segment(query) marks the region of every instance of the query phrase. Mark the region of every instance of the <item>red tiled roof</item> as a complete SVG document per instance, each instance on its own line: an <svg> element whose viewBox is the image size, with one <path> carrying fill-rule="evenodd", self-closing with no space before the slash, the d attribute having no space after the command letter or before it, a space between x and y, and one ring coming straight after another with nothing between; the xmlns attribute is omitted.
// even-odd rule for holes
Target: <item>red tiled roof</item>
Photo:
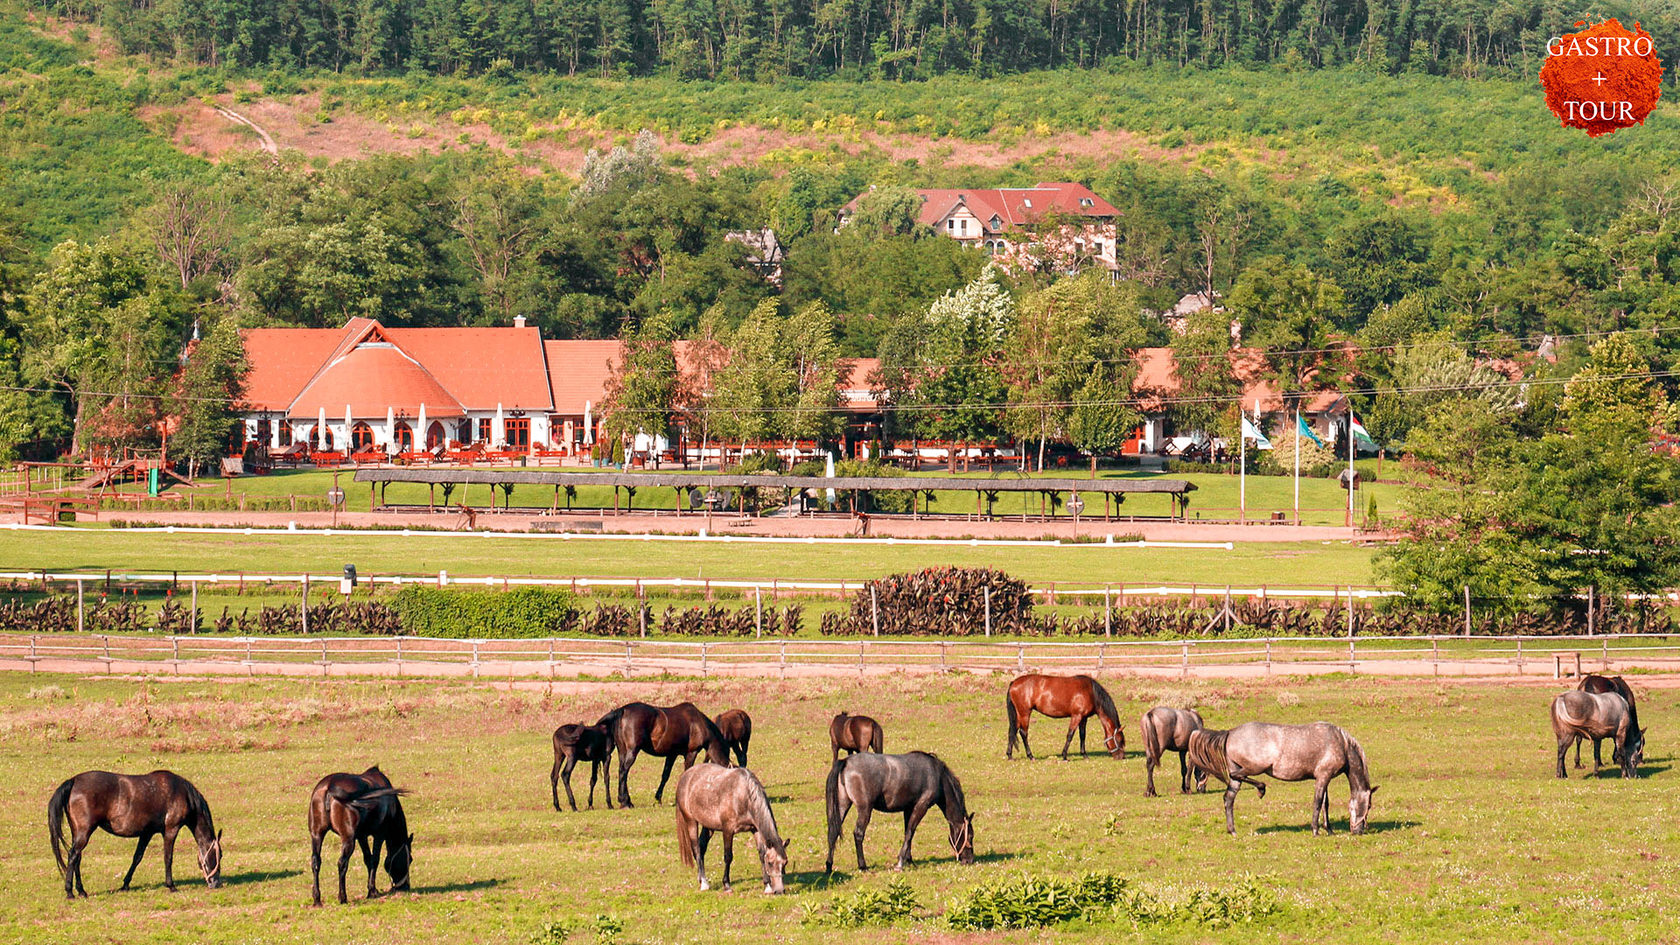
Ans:
<svg viewBox="0 0 1680 945"><path fill-rule="evenodd" d="M600 407L611 372L611 366L619 357L620 342L612 340L548 340L542 346L547 365L548 382L552 391L554 413L567 416L582 416L586 401L590 404L596 417L600 416Z"/></svg>
<svg viewBox="0 0 1680 945"><path fill-rule="evenodd" d="M480 327L472 328L386 328L385 334L422 365L467 409L492 410L499 404L507 410L547 411L552 407L550 370L545 364L539 329L532 327Z"/></svg>
<svg viewBox="0 0 1680 945"><path fill-rule="evenodd" d="M245 381L244 403L249 410L282 411L287 409L300 391L318 371L339 344L344 334L344 329L263 328L245 330L241 333L249 368Z"/></svg>
<svg viewBox="0 0 1680 945"><path fill-rule="evenodd" d="M918 214L918 222L932 227L943 219L960 203L966 204L970 211L986 225L994 215L1000 219L1003 229L1036 221L1051 213L1057 213L1101 218L1118 216L1118 209L1081 184L1070 182L1042 182L1030 188L978 189L920 189L916 191L923 201ZM844 206L847 212L855 211L860 195ZM1087 200L1091 203L1087 206L1081 203Z"/></svg>
<svg viewBox="0 0 1680 945"><path fill-rule="evenodd" d="M1171 397L1181 389L1181 380L1177 372L1176 360L1170 347L1141 348L1137 353L1139 372L1133 386L1144 410L1158 410L1163 408L1163 400ZM1228 354L1233 372L1242 385L1242 404L1252 411L1257 401L1263 413L1283 409L1283 399L1261 351L1257 349L1233 349ZM1325 412L1343 396L1333 389L1310 392L1300 403L1303 413Z"/></svg>
<svg viewBox="0 0 1680 945"><path fill-rule="evenodd" d="M844 410L871 412L880 410L880 405L871 391L870 377L879 369L879 358L849 358L842 361L837 385L841 392L841 406Z"/></svg>
<svg viewBox="0 0 1680 945"><path fill-rule="evenodd" d="M291 404L288 416L300 419L314 419L323 408L330 418L344 417L347 407L350 416L360 418L383 418L389 410L415 416L424 403L429 418L464 417L462 406L422 365L389 342L366 341L330 363L312 379Z"/></svg>

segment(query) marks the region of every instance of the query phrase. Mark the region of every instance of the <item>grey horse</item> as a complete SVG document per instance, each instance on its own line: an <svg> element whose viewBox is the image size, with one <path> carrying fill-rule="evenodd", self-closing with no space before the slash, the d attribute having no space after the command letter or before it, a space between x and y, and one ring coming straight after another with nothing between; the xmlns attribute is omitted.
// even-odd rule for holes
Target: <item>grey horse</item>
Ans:
<svg viewBox="0 0 1680 945"><path fill-rule="evenodd" d="M932 807L939 806L949 822L949 844L961 864L973 864L973 816L967 810L961 783L942 760L929 753L918 751L900 755L857 753L835 762L825 785L828 852L825 870L832 874L834 851L844 820L854 804L858 810L854 836L859 871L867 869L862 846L872 811L904 812L905 836L896 866L901 870L912 862L912 841L918 824Z"/></svg>
<svg viewBox="0 0 1680 945"><path fill-rule="evenodd" d="M1143 715L1140 726L1145 749L1146 783L1145 797L1157 797L1153 775L1163 755L1168 752L1176 752L1179 756L1181 772L1181 793L1190 794L1191 771L1186 759L1191 732L1205 728L1201 715L1192 710L1161 706L1152 709ZM1207 773L1198 767L1194 772L1198 791L1206 791Z"/></svg>
<svg viewBox="0 0 1680 945"><path fill-rule="evenodd" d="M684 866L697 866L700 890L711 888L705 872L704 858L712 831L722 832L724 845L723 891L730 891L734 835L748 831L753 834L763 869L764 893L775 894L783 891L783 875L787 862L787 841L779 834L766 792L756 777L745 768L733 768L711 763L700 763L683 772L675 788L675 801L679 854Z"/></svg>
<svg viewBox="0 0 1680 945"><path fill-rule="evenodd" d="M1254 778L1265 774L1281 781L1315 780L1312 823L1313 834L1318 836L1321 820L1326 833L1332 832L1328 804L1329 782L1336 777L1345 775L1350 785L1349 815L1350 833L1363 833L1376 787L1370 783L1365 753L1356 740L1341 728L1326 721L1294 726L1250 721L1225 732L1203 729L1190 734L1189 762L1226 782L1224 802L1228 833L1235 834L1234 805L1240 783L1249 783L1264 798L1266 787Z"/></svg>
<svg viewBox="0 0 1680 945"><path fill-rule="evenodd" d="M1639 729L1637 717L1629 703L1621 694L1614 692L1597 693L1574 690L1559 694L1551 704L1551 724L1557 740L1557 778L1567 777L1565 763L1568 747L1580 738L1613 738L1616 750L1614 757L1619 761L1623 778L1636 778L1638 766L1642 763L1646 731ZM1595 751L1595 776L1598 770L1598 757Z"/></svg>

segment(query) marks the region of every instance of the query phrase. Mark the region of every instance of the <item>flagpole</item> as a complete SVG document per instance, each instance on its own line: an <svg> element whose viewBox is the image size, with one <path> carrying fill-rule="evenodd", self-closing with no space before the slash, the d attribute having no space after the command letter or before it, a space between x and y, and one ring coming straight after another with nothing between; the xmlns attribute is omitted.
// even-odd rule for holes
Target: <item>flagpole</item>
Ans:
<svg viewBox="0 0 1680 945"><path fill-rule="evenodd" d="M1296 441L1294 463L1294 516L1296 525L1300 525L1300 497L1299 493L1300 453L1303 446L1302 438L1300 434L1301 424L1299 406L1299 401L1297 401L1295 412L1295 423L1294 437Z"/></svg>
<svg viewBox="0 0 1680 945"><path fill-rule="evenodd" d="M1243 428L1246 424L1246 417L1243 405L1239 402L1239 523L1244 523L1246 519L1246 432Z"/></svg>
<svg viewBox="0 0 1680 945"><path fill-rule="evenodd" d="M1347 432L1349 449L1348 456L1349 461L1347 527L1351 527L1354 513L1354 494L1356 473L1354 468L1355 442L1353 429L1354 421L1354 416L1352 412L1351 401L1349 401L1347 407Z"/></svg>

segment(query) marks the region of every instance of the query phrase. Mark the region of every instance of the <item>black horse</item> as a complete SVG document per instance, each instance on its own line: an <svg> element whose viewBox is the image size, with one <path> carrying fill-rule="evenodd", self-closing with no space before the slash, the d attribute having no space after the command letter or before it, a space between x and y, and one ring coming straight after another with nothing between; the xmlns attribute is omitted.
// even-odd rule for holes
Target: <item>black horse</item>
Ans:
<svg viewBox="0 0 1680 945"><path fill-rule="evenodd" d="M385 870L392 880L392 892L410 889L413 835L407 832L406 818L399 798L404 792L393 787L387 776L376 765L359 775L337 773L326 776L315 786L310 799L308 817L312 846L311 860L313 905L320 906L319 874L324 836L329 830L339 835L342 842L338 868L338 902L347 903L346 877L351 854L359 843L368 871L368 899L376 897L375 875L381 847L385 846Z"/></svg>
<svg viewBox="0 0 1680 945"><path fill-rule="evenodd" d="M48 822L52 849L65 885L66 898L87 897L81 873L82 853L95 829L103 829L117 836L139 838L133 859L121 886L127 890L152 836L163 835L166 888L176 890L172 872L174 843L182 825L191 831L197 843L199 865L210 888L221 886L221 836L214 828L211 811L203 795L187 780L164 769L144 775L124 775L101 771L86 771L60 784L48 802ZM68 859L62 852L62 833L65 816L71 821Z"/></svg>
<svg viewBox="0 0 1680 945"><path fill-rule="evenodd" d="M554 809L559 812L558 784L563 779L572 811L577 809L570 781L572 770L579 760L590 762L590 781L588 805L591 809L598 775L606 775L606 801L610 810L613 806L610 767L613 744L612 735L605 726L587 726L579 724L568 724L558 727L553 736L554 763L551 772L551 790Z"/></svg>
<svg viewBox="0 0 1680 945"><path fill-rule="evenodd" d="M662 709L638 701L610 710L595 724L611 732L619 758L619 806L627 808L633 806L628 792L628 772L641 752L666 758L664 770L655 795L656 802L662 802L663 791L678 757L684 758L684 771L692 766L699 752L704 750L712 763L728 766L730 759L725 741L717 726L692 703L686 702Z"/></svg>
<svg viewBox="0 0 1680 945"><path fill-rule="evenodd" d="M858 753L834 762L825 785L828 851L825 870L832 874L834 850L845 817L855 803L858 812L854 835L859 871L867 869L862 846L872 811L904 812L905 835L897 866L901 869L912 862L912 843L916 828L931 807L938 806L949 821L949 844L960 863L973 864L973 815L968 812L961 784L945 763L930 753L917 751L901 755Z"/></svg>
<svg viewBox="0 0 1680 945"><path fill-rule="evenodd" d="M719 714L714 721L724 739L727 748L734 753L739 767L746 767L752 732L752 722L748 713L740 709L731 709Z"/></svg>

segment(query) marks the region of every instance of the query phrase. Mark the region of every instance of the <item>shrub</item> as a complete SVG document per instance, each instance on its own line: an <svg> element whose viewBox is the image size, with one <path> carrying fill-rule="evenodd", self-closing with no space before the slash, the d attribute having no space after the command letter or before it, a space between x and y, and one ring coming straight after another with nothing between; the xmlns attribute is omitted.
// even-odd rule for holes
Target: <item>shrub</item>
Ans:
<svg viewBox="0 0 1680 945"><path fill-rule="evenodd" d="M809 909L803 920L806 924L829 925L847 928L890 925L911 918L920 905L914 892L902 878L895 877L882 889L862 889L850 894L836 894L830 898L826 914L820 907Z"/></svg>
<svg viewBox="0 0 1680 945"><path fill-rule="evenodd" d="M1181 898L1133 888L1127 879L1110 873L1090 873L1075 880L1048 879L1032 875L984 883L953 899L946 913L946 923L954 929L975 930L1039 928L1081 919L1088 921L1187 922L1214 928L1253 922L1276 913L1279 907L1275 894L1260 887L1252 877L1246 877L1232 889L1194 888Z"/></svg>
<svg viewBox="0 0 1680 945"><path fill-rule="evenodd" d="M1025 583L996 569L942 567L895 575L869 582L854 596L850 614L831 625L825 615L824 633L873 633L877 612L882 633L971 635L985 632L988 590L992 628L999 632L1016 632L1032 623L1032 600Z"/></svg>
<svg viewBox="0 0 1680 945"><path fill-rule="evenodd" d="M506 592L455 590L409 585L399 591L392 604L406 633L414 635L443 638L523 638L557 636L570 631L577 624L578 610L575 597L569 591L547 588L522 588Z"/></svg>

